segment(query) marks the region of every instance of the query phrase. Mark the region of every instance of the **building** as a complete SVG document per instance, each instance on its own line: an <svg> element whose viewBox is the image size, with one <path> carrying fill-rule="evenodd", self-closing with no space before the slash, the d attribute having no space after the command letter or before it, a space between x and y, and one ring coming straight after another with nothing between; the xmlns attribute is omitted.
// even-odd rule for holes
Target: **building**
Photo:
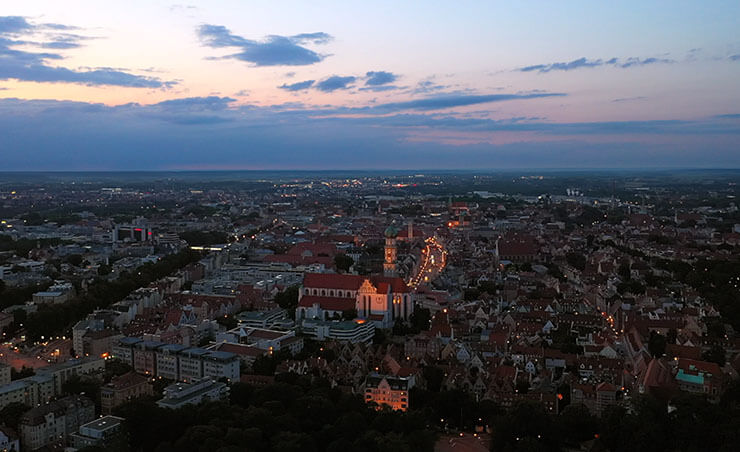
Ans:
<svg viewBox="0 0 740 452"><path fill-rule="evenodd" d="M392 224L384 232L385 239L384 262L383 266L384 272L384 276L389 277L393 277L397 276L397 248L396 241L399 231Z"/></svg>
<svg viewBox="0 0 740 452"><path fill-rule="evenodd" d="M53 395L56 396L62 394L62 387L64 383L73 378L85 375L101 375L105 369L105 360L98 357L86 357L88 358L71 359L65 362L41 368L36 370L36 375L28 378L31 379L35 377L50 377L53 382Z"/></svg>
<svg viewBox="0 0 740 452"><path fill-rule="evenodd" d="M103 414L110 414L114 408L130 400L145 396L153 395L152 385L149 378L145 377L134 372L129 372L119 376L113 377L109 383L101 387L101 409Z"/></svg>
<svg viewBox="0 0 740 452"><path fill-rule="evenodd" d="M301 332L305 335L320 341L329 340L335 340L344 342L359 343L370 343L375 334L375 328L372 322L368 322L362 319L339 321L326 321L307 319L302 322Z"/></svg>
<svg viewBox="0 0 740 452"><path fill-rule="evenodd" d="M240 326L255 328L271 328L275 325L284 323L287 318L287 313L282 309L277 308L266 311L247 311L237 314L236 317Z"/></svg>
<svg viewBox="0 0 740 452"><path fill-rule="evenodd" d="M64 445L68 437L77 431L82 425L91 421L95 418L95 406L92 400L83 396L74 395L66 397L32 409L25 413L19 420L19 427L22 447L26 450L36 450L47 445L56 444Z"/></svg>
<svg viewBox="0 0 740 452"><path fill-rule="evenodd" d="M375 402L381 407L384 405L390 406L393 410L406 411L409 405L409 391L413 385L410 379L405 378L373 373L366 378L365 389L365 403Z"/></svg>
<svg viewBox="0 0 740 452"><path fill-rule="evenodd" d="M0 363L0 386L2 386L11 383L11 371L12 367L9 365L4 363Z"/></svg>
<svg viewBox="0 0 740 452"><path fill-rule="evenodd" d="M19 438L16 432L12 429L6 426L0 426L0 450L4 451L20 451L20 443Z"/></svg>
<svg viewBox="0 0 740 452"><path fill-rule="evenodd" d="M111 416L104 416L80 426L79 432L72 434L70 438L73 448L81 448L94 446L105 447L109 446L117 440L121 438L121 430L124 419L119 417Z"/></svg>
<svg viewBox="0 0 740 452"><path fill-rule="evenodd" d="M678 368L675 379L682 391L705 394L712 398L717 398L721 394L724 387L724 375L720 367L715 363L684 358L679 358L678 363Z"/></svg>
<svg viewBox="0 0 740 452"><path fill-rule="evenodd" d="M289 350L292 355L299 353L303 347L303 339L296 336L295 331L285 331L260 328L250 328L241 325L231 330L216 335L216 342L226 342L251 345L268 352L279 351L285 349Z"/></svg>
<svg viewBox="0 0 740 452"><path fill-rule="evenodd" d="M0 409L12 403L21 403L31 406L35 406L49 402L53 398L62 394L62 385L71 378L83 375L98 375L104 371L104 359L72 359L63 363L37 369L35 375L11 382L0 386Z"/></svg>
<svg viewBox="0 0 740 452"><path fill-rule="evenodd" d="M408 320L414 309L410 291L403 279L396 277L337 274L306 273L299 295L299 305L296 311L296 321L300 323L303 319L315 319L322 320L339 319L348 312L356 313L359 318L371 321L379 328L391 328L397 319Z"/></svg>
<svg viewBox="0 0 740 452"><path fill-rule="evenodd" d="M144 218L138 218L130 224L125 224L115 225L112 236L113 242L147 242L153 240L153 231Z"/></svg>
<svg viewBox="0 0 740 452"><path fill-rule="evenodd" d="M195 381L188 383L179 382L168 386L164 389L164 398L156 402L159 407L163 408L176 409L181 408L187 405L196 404L207 401L214 401L224 399L228 397L229 389L227 385L221 382L217 382L211 378L206 378L201 380Z"/></svg>
<svg viewBox="0 0 740 452"><path fill-rule="evenodd" d="M55 281L55 283L44 291L33 293L33 302L36 304L61 304L73 298L77 294L72 283L61 281Z"/></svg>
<svg viewBox="0 0 740 452"><path fill-rule="evenodd" d="M167 344L156 341L145 341L139 338L123 337L113 348L113 356L133 366L135 371L141 374L177 380L198 380L205 377L226 378L231 381L238 381L240 373L239 357L235 353L208 350L196 347L190 348L174 344Z"/></svg>

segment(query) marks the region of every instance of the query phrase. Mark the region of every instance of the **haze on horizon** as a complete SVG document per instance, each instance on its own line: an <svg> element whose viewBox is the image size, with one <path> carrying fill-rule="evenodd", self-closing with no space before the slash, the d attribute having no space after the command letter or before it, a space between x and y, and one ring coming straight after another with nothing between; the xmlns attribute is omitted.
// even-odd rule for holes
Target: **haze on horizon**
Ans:
<svg viewBox="0 0 740 452"><path fill-rule="evenodd" d="M57 170L359 169L602 168L740 168L740 2L627 1L609 5L587 1L467 2L326 2L199 2L131 1L104 5L90 1L29 1L4 3L0 23L0 171Z"/></svg>

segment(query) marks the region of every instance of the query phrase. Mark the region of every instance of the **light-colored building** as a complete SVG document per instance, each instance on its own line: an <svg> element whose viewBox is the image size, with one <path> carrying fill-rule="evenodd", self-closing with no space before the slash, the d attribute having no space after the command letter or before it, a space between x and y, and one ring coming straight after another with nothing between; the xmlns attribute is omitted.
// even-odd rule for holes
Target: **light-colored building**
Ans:
<svg viewBox="0 0 740 452"><path fill-rule="evenodd" d="M373 373L367 376L365 387L365 403L375 402L381 407L384 405L390 406L393 410L406 411L409 405L409 390L413 387L410 379Z"/></svg>
<svg viewBox="0 0 740 452"><path fill-rule="evenodd" d="M71 435L71 443L74 448L81 448L93 446L97 446L104 447L109 445L119 437L124 419L119 417L111 416L104 416L80 426L79 431Z"/></svg>
<svg viewBox="0 0 740 452"><path fill-rule="evenodd" d="M23 403L32 407L47 403L53 398L61 395L63 383L76 376L101 374L105 368L103 359L95 358L88 358L84 359L72 359L63 363L37 369L35 375L11 382L0 386L0 409L12 403Z"/></svg>
<svg viewBox="0 0 740 452"><path fill-rule="evenodd" d="M329 340L335 340L354 343L367 343L371 342L375 332L375 327L373 323L360 319L341 321L326 321L305 319L302 323L301 332L305 335L320 341Z"/></svg>
<svg viewBox="0 0 740 452"><path fill-rule="evenodd" d="M56 444L65 445L68 437L79 429L81 425L91 421L95 418L95 405L89 398L75 395L66 397L34 408L25 413L19 420L19 427L22 447L26 450L36 450L47 445Z"/></svg>
<svg viewBox="0 0 740 452"><path fill-rule="evenodd" d="M199 380L205 377L226 378L232 381L238 381L240 376L239 365L239 358L235 353L208 350L195 347L191 348L154 341L146 341L136 338L125 337L120 339L118 344L113 347L113 356L133 366L138 373L152 376L184 381Z"/></svg>
<svg viewBox="0 0 740 452"><path fill-rule="evenodd" d="M202 402L220 400L228 397L229 389L227 385L209 378L200 380L189 383L179 382L166 387L164 391L164 399L157 401L157 405L162 408L176 409L193 404L198 404Z"/></svg>

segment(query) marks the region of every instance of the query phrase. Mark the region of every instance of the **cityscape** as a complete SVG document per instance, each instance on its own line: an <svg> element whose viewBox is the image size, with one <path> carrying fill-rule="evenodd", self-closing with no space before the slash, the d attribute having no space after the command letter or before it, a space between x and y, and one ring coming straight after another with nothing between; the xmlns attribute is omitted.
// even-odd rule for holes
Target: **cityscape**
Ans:
<svg viewBox="0 0 740 452"><path fill-rule="evenodd" d="M739 4L717 1L704 5L629 1L607 6L588 2L267 2L54 2L41 0L3 4L0 25L0 451L83 452L302 452L735 451L740 443L740 65Z"/></svg>

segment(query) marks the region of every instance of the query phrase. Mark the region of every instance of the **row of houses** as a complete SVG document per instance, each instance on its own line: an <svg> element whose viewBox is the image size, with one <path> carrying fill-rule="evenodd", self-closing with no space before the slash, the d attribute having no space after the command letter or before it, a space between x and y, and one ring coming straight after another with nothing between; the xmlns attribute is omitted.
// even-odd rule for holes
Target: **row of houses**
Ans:
<svg viewBox="0 0 740 452"><path fill-rule="evenodd" d="M194 380L199 380L205 377L226 378L231 381L238 381L240 374L239 358L236 354L229 352L208 350L196 347L188 347L177 344L170 344L154 341L145 341L141 339L132 337L124 337L113 348L113 356L130 365L139 373L168 379L189 381Z"/></svg>

